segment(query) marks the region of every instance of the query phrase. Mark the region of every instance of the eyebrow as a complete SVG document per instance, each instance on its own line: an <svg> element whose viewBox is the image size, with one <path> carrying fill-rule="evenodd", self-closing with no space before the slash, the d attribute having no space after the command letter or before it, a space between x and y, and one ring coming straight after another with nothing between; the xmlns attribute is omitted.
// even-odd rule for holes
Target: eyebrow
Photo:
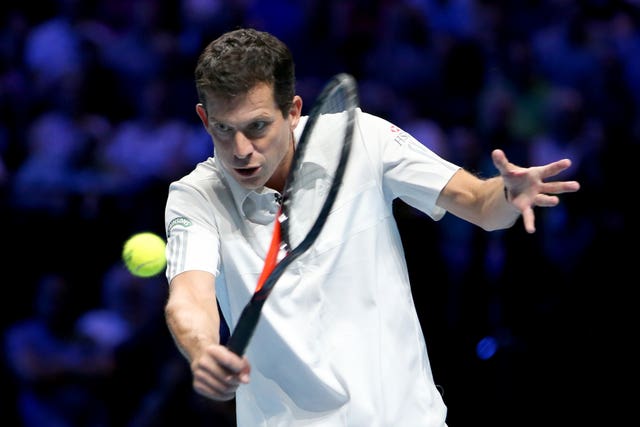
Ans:
<svg viewBox="0 0 640 427"><path fill-rule="evenodd" d="M241 128L245 127L249 124L253 123L257 121L262 121L271 122L275 121L274 117L269 115L260 114L256 116L244 121L240 122L239 125L230 123L230 122L216 118L215 116L209 116L209 121L216 123L222 123L231 126L235 128Z"/></svg>

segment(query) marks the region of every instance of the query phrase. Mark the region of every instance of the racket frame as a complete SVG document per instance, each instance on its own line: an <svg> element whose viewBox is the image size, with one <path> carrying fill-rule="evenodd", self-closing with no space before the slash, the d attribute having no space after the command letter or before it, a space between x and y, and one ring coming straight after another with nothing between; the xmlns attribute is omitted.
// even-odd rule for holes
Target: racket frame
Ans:
<svg viewBox="0 0 640 427"><path fill-rule="evenodd" d="M261 277L265 282L259 284L250 300L243 310L233 331L226 344L227 348L239 355L243 355L259 321L263 305L273 288L288 266L311 247L321 232L324 226L338 194L350 154L355 122L356 110L359 106L356 80L348 73L341 73L332 77L322 90L309 113L307 122L295 150L289 174L283 190L281 208L276 217L271 245ZM323 111L324 104L338 89L345 92L345 111L347 115L344 136L339 161L324 203L315 221L304 239L295 247L289 246L289 218L288 211L293 199L290 190L294 184L295 176L294 170L299 167L316 124ZM287 254L274 266L273 260L280 248L281 241L286 244ZM266 277L266 271L271 268L273 269Z"/></svg>

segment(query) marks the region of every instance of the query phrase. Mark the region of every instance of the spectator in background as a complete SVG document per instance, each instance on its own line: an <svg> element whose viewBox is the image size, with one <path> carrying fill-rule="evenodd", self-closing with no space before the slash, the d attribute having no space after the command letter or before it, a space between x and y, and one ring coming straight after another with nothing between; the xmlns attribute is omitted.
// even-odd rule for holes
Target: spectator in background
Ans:
<svg viewBox="0 0 640 427"><path fill-rule="evenodd" d="M168 367L168 358L170 354L165 343L170 340L157 325L158 317L162 317L162 305L167 291L156 278L141 278L131 275L119 260L111 265L102 277L100 301L96 306L84 311L79 317L76 323L76 333L101 354L113 361L113 369L108 381L103 384L105 403L109 406L109 425L125 425L137 417L146 395L151 392L162 377L177 371ZM146 416L157 415L160 411L157 407L155 412Z"/></svg>
<svg viewBox="0 0 640 427"><path fill-rule="evenodd" d="M101 156L113 175L117 177L120 187L128 192L145 189L159 182L165 182L176 173L185 170L185 150L189 141L191 128L184 122L170 114L171 94L167 80L160 78L149 78L137 92L136 108L137 114L130 119L122 121L115 127L113 136L101 152Z"/></svg>
<svg viewBox="0 0 640 427"><path fill-rule="evenodd" d="M19 419L24 427L106 427L107 410L101 388L105 378L113 372L114 365L111 358L89 346L77 335L75 329L76 311L69 281L64 276L56 274L45 274L40 278L36 291L33 315L10 326L4 337L4 347L10 372L17 383L17 408Z"/></svg>
<svg viewBox="0 0 640 427"><path fill-rule="evenodd" d="M100 161L96 156L100 147L108 141L112 126L106 117L85 111L83 101L83 74L64 76L51 87L47 108L32 121L27 131L27 141L28 151L26 157L16 170L11 190L13 203L20 209L30 212L60 217L76 214L83 216L96 216L98 198L113 187L108 176L102 169Z"/></svg>

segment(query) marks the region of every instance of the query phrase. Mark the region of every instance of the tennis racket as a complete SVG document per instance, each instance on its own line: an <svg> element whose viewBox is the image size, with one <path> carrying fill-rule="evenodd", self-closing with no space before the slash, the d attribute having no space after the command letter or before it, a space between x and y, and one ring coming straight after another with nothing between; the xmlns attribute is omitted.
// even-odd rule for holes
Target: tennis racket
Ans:
<svg viewBox="0 0 640 427"><path fill-rule="evenodd" d="M295 150L290 171L283 190L281 207L276 217L272 239L254 294L243 310L236 325L227 342L227 347L239 356L243 354L257 326L263 305L278 280L289 265L312 246L326 222L341 185L351 148L351 143L355 123L356 109L359 105L356 80L351 76L343 73L334 76L323 88L310 111L303 131ZM284 249L285 256L278 262L278 254Z"/></svg>

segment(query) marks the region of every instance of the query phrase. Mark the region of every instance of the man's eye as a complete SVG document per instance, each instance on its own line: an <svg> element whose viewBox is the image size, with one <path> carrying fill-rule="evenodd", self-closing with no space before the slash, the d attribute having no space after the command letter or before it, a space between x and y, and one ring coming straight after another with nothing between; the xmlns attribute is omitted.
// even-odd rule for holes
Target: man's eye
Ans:
<svg viewBox="0 0 640 427"><path fill-rule="evenodd" d="M256 121L258 122L253 122L251 128L258 131L264 129L267 125L268 124L264 121Z"/></svg>
<svg viewBox="0 0 640 427"><path fill-rule="evenodd" d="M232 129L231 127L225 124L221 123L214 123L213 126L214 131L220 133L227 133L231 131Z"/></svg>
<svg viewBox="0 0 640 427"><path fill-rule="evenodd" d="M255 121L257 122L253 122L246 128L246 133L253 136L258 135L259 135L266 130L268 123L264 121Z"/></svg>

